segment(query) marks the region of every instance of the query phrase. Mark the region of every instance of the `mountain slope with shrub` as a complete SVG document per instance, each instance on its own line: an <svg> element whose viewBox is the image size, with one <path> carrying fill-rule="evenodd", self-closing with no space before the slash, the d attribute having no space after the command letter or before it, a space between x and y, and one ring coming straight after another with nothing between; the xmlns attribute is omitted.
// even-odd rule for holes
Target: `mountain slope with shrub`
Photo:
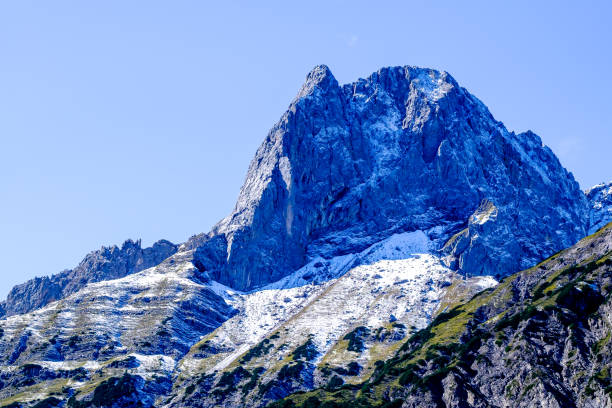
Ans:
<svg viewBox="0 0 612 408"><path fill-rule="evenodd" d="M394 357L377 365L377 369L368 380L357 385L341 386L295 395L269 405L274 408L305 407L504 407L608 407L612 406L612 237L612 223L570 248L562 251L534 267L510 276L497 286L479 293L466 303L450 305L438 314L428 327L413 334L402 346Z"/></svg>

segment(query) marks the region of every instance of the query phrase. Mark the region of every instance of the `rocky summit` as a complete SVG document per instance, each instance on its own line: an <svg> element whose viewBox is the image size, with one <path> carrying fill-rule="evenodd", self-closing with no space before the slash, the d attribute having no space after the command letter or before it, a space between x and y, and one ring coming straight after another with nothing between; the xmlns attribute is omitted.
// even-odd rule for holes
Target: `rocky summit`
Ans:
<svg viewBox="0 0 612 408"><path fill-rule="evenodd" d="M442 251L453 268L472 275L504 276L574 243L585 234L586 202L578 184L534 132L514 134L493 118L485 105L463 88L448 73L413 67L384 68L365 79L341 87L326 66L317 66L308 75L305 83L287 111L269 133L253 159L234 211L206 236L198 237L196 258L200 269L210 274L212 278L239 290L249 290L280 279L316 256L329 257L362 250L378 240L397 232L427 230L446 241Z"/></svg>
<svg viewBox="0 0 612 408"><path fill-rule="evenodd" d="M90 253L76 268L17 285L0 307L0 407L266 407L351 407L475 407L530 406L546 400L548 406L611 406L609 385L610 310L609 266L612 207L610 184L598 185L585 193L535 133L516 134L492 117L485 105L444 72L409 66L382 69L353 83L340 85L326 66L315 66L280 120L274 125L255 154L233 211L209 232L196 235L178 246L162 239L148 249L131 240Z"/></svg>

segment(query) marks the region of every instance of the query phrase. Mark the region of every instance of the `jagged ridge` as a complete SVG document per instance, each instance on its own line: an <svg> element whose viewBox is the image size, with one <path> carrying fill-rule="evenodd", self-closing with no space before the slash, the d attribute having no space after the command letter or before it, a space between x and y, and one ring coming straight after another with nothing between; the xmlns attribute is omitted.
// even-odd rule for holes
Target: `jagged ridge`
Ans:
<svg viewBox="0 0 612 408"><path fill-rule="evenodd" d="M99 250L89 253L74 269L66 270L51 276L38 277L12 288L5 301L0 304L0 317L30 312L76 292L90 283L119 278L157 265L177 251L178 246L166 240L157 241L150 247L142 249L140 240L134 241L127 239L120 248L116 246L103 247Z"/></svg>

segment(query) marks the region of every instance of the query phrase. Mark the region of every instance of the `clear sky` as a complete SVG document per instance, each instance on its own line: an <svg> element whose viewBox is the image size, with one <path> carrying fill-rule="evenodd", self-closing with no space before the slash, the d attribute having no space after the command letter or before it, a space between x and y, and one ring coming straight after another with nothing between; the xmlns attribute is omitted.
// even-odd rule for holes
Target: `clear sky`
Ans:
<svg viewBox="0 0 612 408"><path fill-rule="evenodd" d="M487 105L495 116L513 131L534 130L585 187L612 179L612 103L612 38L610 1L525 1L501 2L483 1L373 1L243 2L163 1L18 1L0 1L0 299L15 283L74 266L89 250L139 237L147 245L162 237L179 243L193 234L205 231L231 211L250 160L261 141L295 95L310 68L325 62L342 84L356 80L384 66L410 64L446 70Z"/></svg>

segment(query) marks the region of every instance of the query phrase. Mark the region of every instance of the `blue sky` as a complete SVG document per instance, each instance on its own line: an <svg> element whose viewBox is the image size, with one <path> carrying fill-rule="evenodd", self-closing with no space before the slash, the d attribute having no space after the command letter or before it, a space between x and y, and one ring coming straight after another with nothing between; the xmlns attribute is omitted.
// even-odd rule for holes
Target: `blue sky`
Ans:
<svg viewBox="0 0 612 408"><path fill-rule="evenodd" d="M471 1L332 1L286 2L240 2L162 1L47 2L22 0L0 3L0 141L0 298L16 283L74 266L86 253L103 245L120 244L126 238L142 238L147 245L162 237L177 242L208 229L232 209L251 157L267 132L288 106L309 70L316 64L326 63L341 83L351 82L384 66L409 64L444 69L488 105L494 115L513 131L532 130L539 134L584 187L612 179L612 103L612 58L611 47L610 2L520 1L511 2Z"/></svg>

